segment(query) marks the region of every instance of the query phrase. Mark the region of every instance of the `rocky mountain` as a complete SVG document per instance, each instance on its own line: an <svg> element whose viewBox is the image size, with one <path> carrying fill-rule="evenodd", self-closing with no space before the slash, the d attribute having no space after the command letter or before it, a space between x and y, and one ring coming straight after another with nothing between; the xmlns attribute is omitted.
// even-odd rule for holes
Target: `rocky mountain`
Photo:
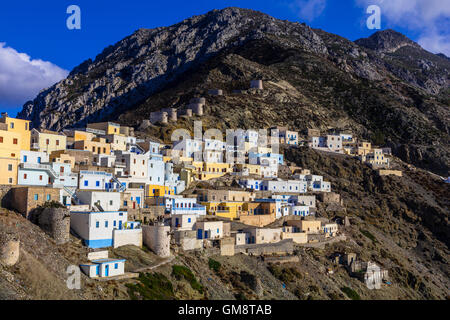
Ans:
<svg viewBox="0 0 450 320"><path fill-rule="evenodd" d="M150 112L166 107L180 108L193 97L204 96L209 89L222 88L226 94L221 97L208 97L204 124L225 127L257 128L277 124L290 126L300 131L315 127L322 129L333 128L351 129L358 135L392 147L396 155L409 162L442 175L448 175L450 166L449 105L449 79L450 61L445 57L427 52L414 42L392 30L378 32L369 38L353 42L339 36L298 23L278 20L265 14L247 9L227 8L187 19L173 26L148 30L141 29L114 45L107 48L92 61L87 60L73 70L65 80L41 92L33 101L27 102L19 116L31 120L34 126L58 130L68 127L77 127L93 121L113 120L137 127L143 119L148 119ZM230 94L236 89L247 89L251 79L264 79L266 89L261 93L249 91L241 94ZM169 128L162 127L152 131L167 139ZM177 125L191 126L193 124L181 122Z"/></svg>

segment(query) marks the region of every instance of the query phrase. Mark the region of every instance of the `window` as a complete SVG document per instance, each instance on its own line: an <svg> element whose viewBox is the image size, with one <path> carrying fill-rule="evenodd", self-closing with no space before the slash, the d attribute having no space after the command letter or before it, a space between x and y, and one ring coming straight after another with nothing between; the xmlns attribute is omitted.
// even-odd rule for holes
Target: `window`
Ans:
<svg viewBox="0 0 450 320"><path fill-rule="evenodd" d="M124 201L124 205L125 207L129 205L128 204L127 201Z"/></svg>
<svg viewBox="0 0 450 320"><path fill-rule="evenodd" d="M0 137L0 143L3 143L3 137Z"/></svg>
<svg viewBox="0 0 450 320"><path fill-rule="evenodd" d="M105 228L109 227L108 226L108 221L105 221Z"/></svg>
<svg viewBox="0 0 450 320"><path fill-rule="evenodd" d="M118 269L118 263L115 263L115 269Z"/></svg>
<svg viewBox="0 0 450 320"><path fill-rule="evenodd" d="M24 163L28 162L27 161L27 157L28 156L24 155L23 160Z"/></svg>
<svg viewBox="0 0 450 320"><path fill-rule="evenodd" d="M191 223L191 218L188 218L188 223Z"/></svg>
<svg viewBox="0 0 450 320"><path fill-rule="evenodd" d="M46 139L46 145L49 145L49 139Z"/></svg>
<svg viewBox="0 0 450 320"><path fill-rule="evenodd" d="M96 181L96 187L100 187L100 181Z"/></svg>
<svg viewBox="0 0 450 320"><path fill-rule="evenodd" d="M10 128L13 129L14 129L14 124L12 121L10 124Z"/></svg>
<svg viewBox="0 0 450 320"><path fill-rule="evenodd" d="M37 201L39 199L38 194L35 194L34 196L34 200Z"/></svg>
<svg viewBox="0 0 450 320"><path fill-rule="evenodd" d="M113 200L111 200L109 201L110 205L113 205Z"/></svg>
<svg viewBox="0 0 450 320"><path fill-rule="evenodd" d="M116 227L117 221L115 219L113 222L113 226Z"/></svg>
<svg viewBox="0 0 450 320"><path fill-rule="evenodd" d="M47 197L47 201L50 201L51 199L51 195L47 195L46 199Z"/></svg>
<svg viewBox="0 0 450 320"><path fill-rule="evenodd" d="M88 187L86 186L88 186L88 181L86 179L84 182L84 186Z"/></svg>
<svg viewBox="0 0 450 320"><path fill-rule="evenodd" d="M9 183L12 184L13 183L13 179L11 178L9 178Z"/></svg>
<svg viewBox="0 0 450 320"><path fill-rule="evenodd" d="M17 145L18 143L18 139L16 138L13 139L13 144Z"/></svg>
<svg viewBox="0 0 450 320"><path fill-rule="evenodd" d="M59 140L56 140L56 145L59 146Z"/></svg>
<svg viewBox="0 0 450 320"><path fill-rule="evenodd" d="M99 221L96 221L96 228L99 228Z"/></svg>
<svg viewBox="0 0 450 320"><path fill-rule="evenodd" d="M27 174L24 174L24 178L26 181L27 178Z"/></svg>
<svg viewBox="0 0 450 320"><path fill-rule="evenodd" d="M39 177L40 182L41 181L42 181L43 178L41 174Z"/></svg>
<svg viewBox="0 0 450 320"><path fill-rule="evenodd" d="M8 164L8 171L13 171L13 167L12 164Z"/></svg>

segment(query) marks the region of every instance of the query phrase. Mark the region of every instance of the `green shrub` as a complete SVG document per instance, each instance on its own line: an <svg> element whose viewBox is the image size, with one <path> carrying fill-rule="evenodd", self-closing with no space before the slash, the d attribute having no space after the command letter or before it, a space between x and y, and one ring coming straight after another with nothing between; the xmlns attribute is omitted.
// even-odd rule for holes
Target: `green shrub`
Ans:
<svg viewBox="0 0 450 320"><path fill-rule="evenodd" d="M144 300L175 300L172 283L163 274L157 273L147 273L145 274L141 273L138 279L140 283L132 284L126 284L131 300L138 300L140 296Z"/></svg>
<svg viewBox="0 0 450 320"><path fill-rule="evenodd" d="M342 290L340 291L344 292L347 296L347 297L353 300L361 300L361 298L357 292L352 289L348 287L344 287L340 289Z"/></svg>
<svg viewBox="0 0 450 320"><path fill-rule="evenodd" d="M192 288L202 294L204 293L204 287L199 283L190 269L184 266L178 265L173 265L172 268L172 276L174 276L177 280L181 280L184 279L189 282Z"/></svg>
<svg viewBox="0 0 450 320"><path fill-rule="evenodd" d="M371 240L372 242L377 243L377 240L374 235L372 235L369 231L361 229L360 228L360 232L365 236Z"/></svg>
<svg viewBox="0 0 450 320"><path fill-rule="evenodd" d="M215 272L218 273L221 267L221 263L213 259L209 258L208 265L209 263L209 268Z"/></svg>
<svg viewBox="0 0 450 320"><path fill-rule="evenodd" d="M236 294L235 295L236 300L241 300L239 301L248 300L244 294L245 293L240 292Z"/></svg>

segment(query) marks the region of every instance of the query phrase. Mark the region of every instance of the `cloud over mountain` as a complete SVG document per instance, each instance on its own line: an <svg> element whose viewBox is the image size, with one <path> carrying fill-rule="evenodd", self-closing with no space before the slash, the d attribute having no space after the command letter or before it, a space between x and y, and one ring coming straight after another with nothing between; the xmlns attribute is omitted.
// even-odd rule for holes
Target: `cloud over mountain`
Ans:
<svg viewBox="0 0 450 320"><path fill-rule="evenodd" d="M402 27L419 33L417 42L427 50L436 53L443 53L450 56L450 0L429 0L425 1L421 0L355 0L358 5L364 7L371 5L378 5L381 9L383 23L389 27Z"/></svg>
<svg viewBox="0 0 450 320"><path fill-rule="evenodd" d="M64 78L68 75L68 71L61 68L50 62L37 59L33 59L28 55L24 53L20 53L13 48L6 46L6 43L0 42L0 105L12 105L16 104L20 105L36 96L41 90L51 86Z"/></svg>

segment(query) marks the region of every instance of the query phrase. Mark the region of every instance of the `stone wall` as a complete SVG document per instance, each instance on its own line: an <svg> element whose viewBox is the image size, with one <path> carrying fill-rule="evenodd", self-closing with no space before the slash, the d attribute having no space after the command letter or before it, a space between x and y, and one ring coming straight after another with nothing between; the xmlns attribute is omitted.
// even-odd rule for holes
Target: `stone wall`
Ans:
<svg viewBox="0 0 450 320"><path fill-rule="evenodd" d="M143 234L142 229L133 229L121 230L115 229L113 232L113 243L114 248L116 248L127 245L134 245L138 247L142 247L143 239Z"/></svg>
<svg viewBox="0 0 450 320"><path fill-rule="evenodd" d="M12 187L11 185L0 185L0 206L4 208L10 208L11 196L10 189L11 191Z"/></svg>
<svg viewBox="0 0 450 320"><path fill-rule="evenodd" d="M275 221L275 216L271 214L269 215L241 215L239 219L241 223L245 224L246 225L259 227L263 227L270 224Z"/></svg>
<svg viewBox="0 0 450 320"><path fill-rule="evenodd" d="M227 237L220 240L220 252L221 256L234 256L235 252L235 239L231 237Z"/></svg>
<svg viewBox="0 0 450 320"><path fill-rule="evenodd" d="M253 244L237 246L235 248L235 253L245 253L251 255L259 255L282 254L293 254L293 243L292 239L286 239L288 240L283 240L277 243L267 244Z"/></svg>
<svg viewBox="0 0 450 320"><path fill-rule="evenodd" d="M320 200L321 201L325 203L335 203L342 204L340 194L338 194L333 192L329 192L327 193L319 193L318 196Z"/></svg>

